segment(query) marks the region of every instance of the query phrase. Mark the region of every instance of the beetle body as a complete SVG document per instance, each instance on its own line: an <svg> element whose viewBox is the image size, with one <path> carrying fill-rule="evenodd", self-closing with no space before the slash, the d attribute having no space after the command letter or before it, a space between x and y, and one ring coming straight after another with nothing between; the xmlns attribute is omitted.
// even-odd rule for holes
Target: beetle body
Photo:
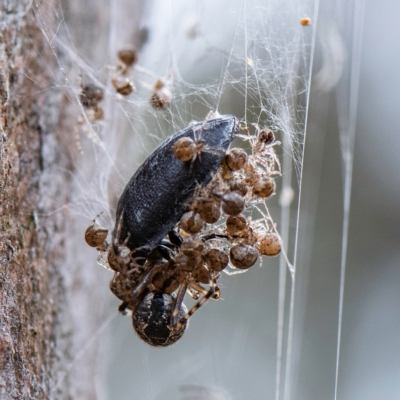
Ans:
<svg viewBox="0 0 400 400"><path fill-rule="evenodd" d="M125 188L118 202L115 227L113 233L113 238L117 236L118 225L120 226L119 239L120 244L129 236L127 246L132 250L144 248L151 252L174 227L179 222L184 213L188 211L189 206L197 188L208 184L220 165L234 137L238 133L239 127L238 120L233 116L227 115L201 123L195 124L176 133L163 142L146 160L133 176ZM209 151L205 150L193 161L180 161L174 156L173 147L178 140L184 137L195 139L199 132L202 141Z"/></svg>

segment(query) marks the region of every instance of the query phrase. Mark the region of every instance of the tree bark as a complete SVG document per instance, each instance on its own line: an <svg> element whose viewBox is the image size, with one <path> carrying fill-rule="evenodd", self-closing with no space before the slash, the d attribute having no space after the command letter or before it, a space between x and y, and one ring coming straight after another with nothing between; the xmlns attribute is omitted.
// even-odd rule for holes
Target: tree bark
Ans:
<svg viewBox="0 0 400 400"><path fill-rule="evenodd" d="M54 213L55 205L69 204L72 183L71 173L78 148L71 134L70 109L66 96L54 87L54 82L61 81L63 72L57 62L60 55L51 45L51 38L45 36L58 28L51 12L56 12L56 4L50 0L45 3L48 14L41 13L40 2L7 1L3 2L0 20L0 126L1 130L0 147L0 356L0 399L97 398L92 368L95 359L87 354L79 360L79 377L72 379L69 373L79 347L99 325L99 313L90 312L90 304L84 299L90 283L75 270L66 268L66 248L72 229L70 214L67 206ZM74 327L84 322L87 327L77 333ZM79 311L71 310L79 299Z"/></svg>

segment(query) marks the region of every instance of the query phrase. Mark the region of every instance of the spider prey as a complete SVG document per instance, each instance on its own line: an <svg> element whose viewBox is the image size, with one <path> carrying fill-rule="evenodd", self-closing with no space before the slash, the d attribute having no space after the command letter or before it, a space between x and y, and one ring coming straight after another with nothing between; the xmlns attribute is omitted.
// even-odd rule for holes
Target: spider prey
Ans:
<svg viewBox="0 0 400 400"><path fill-rule="evenodd" d="M93 222L85 234L86 243L100 251L98 262L114 271L114 276L110 284L111 292L122 301L118 311L125 313L127 309L132 312L134 330L142 340L153 346L168 346L177 341L185 333L190 316L209 299L217 299L221 296L217 283L222 271L232 274L242 272L255 265L260 255L275 256L281 252L281 240L271 219L259 206L267 199L275 194L275 184L273 176L280 175L280 164L273 147L279 144L272 131L255 126L257 134L251 135L246 127L247 135L238 134L240 127L236 118L228 115L215 118L207 117L204 122L195 124L171 136L152 153L131 179L119 199L111 246L106 241L108 231ZM251 155L238 148L228 150L235 136L250 141ZM183 303L186 292L198 302L188 311ZM251 213L254 209L261 214L261 219L245 218L243 211ZM227 216L225 230L219 220ZM229 272L224 269L229 265L237 270Z"/></svg>
<svg viewBox="0 0 400 400"><path fill-rule="evenodd" d="M174 230L184 214L190 211L192 203L197 192L208 185L217 172L233 139L238 133L240 126L235 116L225 115L190 126L172 135L153 152L136 172L126 186L118 202L115 227L112 233L112 243L101 242L104 235L103 231L96 235L89 230L99 229L94 222L87 230L86 237L93 237L89 244L106 256L108 265L115 272L109 288L122 302L119 309L122 313L127 309L132 311L134 329L141 339L154 346L167 346L172 344L182 336L187 326L188 319L208 298L219 298L219 291L216 282L222 269L228 265L229 260L227 252L218 250L218 238L203 232L182 238L178 232ZM190 139L196 143L196 157L183 161L174 155L174 144L183 138ZM187 291L194 299L203 298L188 312L182 301ZM208 284L210 289L205 289L201 284Z"/></svg>

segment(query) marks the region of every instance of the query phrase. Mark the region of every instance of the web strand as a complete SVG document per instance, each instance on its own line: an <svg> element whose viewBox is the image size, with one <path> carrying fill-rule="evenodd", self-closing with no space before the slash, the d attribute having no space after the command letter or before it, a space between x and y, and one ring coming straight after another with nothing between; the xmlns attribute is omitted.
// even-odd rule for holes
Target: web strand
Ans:
<svg viewBox="0 0 400 400"><path fill-rule="evenodd" d="M361 64L361 49L364 15L364 0L355 1L353 13L352 55L350 69L349 109L348 112L348 126L347 130L341 130L341 136L345 135L346 139L341 141L347 144L342 150L342 154L345 172L344 181L344 205L343 226L341 250L340 284L339 293L338 322L336 362L335 377L335 388L334 399L337 400L338 396L339 371L342 329L344 298L348 240L350 213L353 169L354 151L354 145L356 126L358 102L359 87Z"/></svg>

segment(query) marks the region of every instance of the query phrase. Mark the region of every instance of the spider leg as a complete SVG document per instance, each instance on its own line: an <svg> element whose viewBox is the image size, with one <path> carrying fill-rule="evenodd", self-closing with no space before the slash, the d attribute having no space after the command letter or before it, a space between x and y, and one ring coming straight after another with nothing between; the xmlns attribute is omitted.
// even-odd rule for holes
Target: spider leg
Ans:
<svg viewBox="0 0 400 400"><path fill-rule="evenodd" d="M208 290L203 287L199 284L195 282L189 282L189 288L191 288L198 292L203 294L203 295L207 294Z"/></svg>
<svg viewBox="0 0 400 400"><path fill-rule="evenodd" d="M210 286L210 288L206 295L204 295L202 299L192 307L192 309L188 311L188 312L183 319L177 322L175 326L172 326L177 329L181 328L185 321L186 321L207 301L213 296L214 292L214 288Z"/></svg>
<svg viewBox="0 0 400 400"><path fill-rule="evenodd" d="M195 290L190 286L188 286L187 291L191 297L195 300L198 300L200 297L200 292L199 292Z"/></svg>
<svg viewBox="0 0 400 400"><path fill-rule="evenodd" d="M118 310L121 314L125 315L127 314L126 309L129 304L128 302L122 302L118 308Z"/></svg>
<svg viewBox="0 0 400 400"><path fill-rule="evenodd" d="M210 273L210 278L211 282L209 290L207 292L200 301L193 306L187 313L184 318L177 322L175 326L174 325L172 326L176 328L177 329L181 328L185 321L186 321L202 306L212 297L216 294L218 293L218 298L219 296L220 290L216 284L215 280Z"/></svg>
<svg viewBox="0 0 400 400"><path fill-rule="evenodd" d="M200 137L199 133L201 128L196 128L198 129L194 129L193 133L193 137L195 143L196 142L200 139Z"/></svg>
<svg viewBox="0 0 400 400"><path fill-rule="evenodd" d="M126 246L128 242L130 237L130 233L129 232L126 238L122 244L122 246Z"/></svg>
<svg viewBox="0 0 400 400"><path fill-rule="evenodd" d="M188 285L187 281L185 279L185 281L179 288L174 304L173 310L171 314L171 327L173 328L177 327L178 321L178 317L180 308L185 296Z"/></svg>
<svg viewBox="0 0 400 400"><path fill-rule="evenodd" d="M119 219L116 234L114 240L113 246L116 247L119 245L119 241L122 228L122 227L124 212L123 210L122 212Z"/></svg>
<svg viewBox="0 0 400 400"><path fill-rule="evenodd" d="M213 110L210 110L208 114L206 116L200 129L201 129L201 133L204 128L207 122L211 119L212 119L215 114L218 115L218 112L214 112Z"/></svg>
<svg viewBox="0 0 400 400"><path fill-rule="evenodd" d="M225 239L229 237L226 235L219 234L213 233L209 234L207 234L201 237L202 240L205 241L206 241L218 238L223 238Z"/></svg>
<svg viewBox="0 0 400 400"><path fill-rule="evenodd" d="M218 300L220 298L221 292L219 286L215 284L214 289L215 292L212 296L213 299Z"/></svg>
<svg viewBox="0 0 400 400"><path fill-rule="evenodd" d="M183 240L182 238L176 230L172 229L168 234L169 239L172 244L179 247L182 244Z"/></svg>
<svg viewBox="0 0 400 400"><path fill-rule="evenodd" d="M136 259L143 259L147 260L147 258L151 252L151 249L147 246L141 246L141 247L134 249L131 251L131 255Z"/></svg>
<svg viewBox="0 0 400 400"><path fill-rule="evenodd" d="M239 274L245 273L249 270L241 270L233 271L229 271L226 269L224 269L223 272L230 276L236 275ZM231 268L233 268L232 265Z"/></svg>
<svg viewBox="0 0 400 400"><path fill-rule="evenodd" d="M280 145L281 145L281 142L276 140L274 141L273 142L266 145L264 145L263 151L264 151L275 146Z"/></svg>
<svg viewBox="0 0 400 400"><path fill-rule="evenodd" d="M132 292L131 291L130 297L134 299L139 297L145 290L147 287L151 282L154 276L163 266L164 265L158 265L158 267L155 263L154 265L150 266L150 270L146 271L140 276L139 280L140 282Z"/></svg>
<svg viewBox="0 0 400 400"><path fill-rule="evenodd" d="M103 211L102 211L97 215L96 216L92 221L91 227L92 226L96 225L95 224L95 221L105 212Z"/></svg>
<svg viewBox="0 0 400 400"><path fill-rule="evenodd" d="M237 134L236 137L238 137L242 139L243 140L254 140L255 138L255 136L251 135L247 135Z"/></svg>
<svg viewBox="0 0 400 400"><path fill-rule="evenodd" d="M225 153L226 152L222 149L218 147L213 148L206 146L204 146L201 151L218 156L223 156Z"/></svg>
<svg viewBox="0 0 400 400"><path fill-rule="evenodd" d="M161 244L160 244L156 246L156 247L151 253L149 256L150 257L158 252L164 259L169 260L173 257L174 253L174 251L165 245Z"/></svg>
<svg viewBox="0 0 400 400"><path fill-rule="evenodd" d="M191 161L190 162L190 173L192 172L194 163L196 160L198 156L198 153L196 152L193 157Z"/></svg>

